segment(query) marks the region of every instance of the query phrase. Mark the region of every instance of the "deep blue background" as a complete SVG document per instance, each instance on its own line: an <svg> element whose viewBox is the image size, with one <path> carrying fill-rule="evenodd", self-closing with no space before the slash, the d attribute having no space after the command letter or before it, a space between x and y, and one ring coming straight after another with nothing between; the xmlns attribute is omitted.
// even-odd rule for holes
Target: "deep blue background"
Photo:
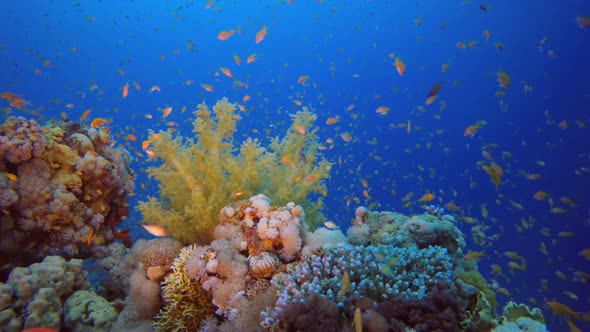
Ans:
<svg viewBox="0 0 590 332"><path fill-rule="evenodd" d="M456 215L477 218L491 242L485 248L471 242L471 224L460 222L471 250L486 251L479 265L484 276L512 292L512 299L541 307L553 329L564 330L565 322L553 316L543 302L555 299L583 312L590 309L588 284L572 280L575 270L590 274L589 263L577 254L588 245L590 218L590 156L588 127L590 123L590 29L580 29L574 18L590 14L590 4L586 1L514 1L489 2L487 11L480 10L480 2L438 1L294 1L217 1L207 10L204 1L38 1L1 1L0 6L0 92L13 91L32 103L31 110L4 109L3 116L14 114L44 119L57 118L62 111L75 120L87 109L92 109L90 119L101 116L113 119L112 128L122 143L137 157L134 164L138 177L135 200L158 194L156 184L149 181L141 170L151 165L139 147L148 130L166 129L166 121L176 121L180 132L190 137L192 111L202 100L211 105L223 96L241 104L244 94L251 97L239 126L238 139L254 135L265 141L284 132L298 100L316 111L322 141L333 137L334 148L323 153L334 164L325 214L345 230L354 214L356 196L362 205L378 204L375 209L419 213L424 211L416 201L428 191L437 194L433 203L442 206L452 200L463 209ZM498 147L486 149L506 173L497 189L480 166L482 147L494 143ZM516 251L528 259L528 271L509 271L505 251ZM531 198L537 190L547 191L556 205L568 208L564 215L550 214L548 204ZM437 101L422 111L428 91L439 82L444 82ZM247 89L232 88L233 81L218 71L221 66L232 70L233 78L249 84ZM488 121L472 138L463 136L465 128L479 120ZM513 79L508 89L497 86L498 71L506 71ZM395 71L393 53L405 62L408 72L402 77ZM219 31L242 29L224 42L216 39ZM259 44L255 44L255 34L265 24L269 35ZM535 220L533 227L520 232L516 229L523 218ZM500 264L508 279L492 275L490 265ZM412 207L404 209L401 197L413 191ZM519 171L542 174L538 181L527 180ZM578 203L576 207L563 206L559 199L566 196ZM370 200L363 196L361 178L368 180ZM164 121L158 108L174 107L171 115ZM346 144L338 135L348 130L354 141ZM459 49L456 42L478 42L473 48ZM374 111L381 105L392 108L384 117ZM330 127L324 123L331 116L340 116L340 121ZM124 83L130 83L129 96L123 100L121 93ZM142 218L135 212L126 223L133 226ZM481 217L481 204L488 206L490 218ZM559 231L574 231L574 237L557 237ZM305 86L296 83L302 74L310 77ZM256 52L257 61L246 66L246 58ZM212 94L202 89L201 83L215 86ZM138 142L125 141L126 134L136 134ZM410 121L412 133L397 126ZM551 229L550 237L538 232L543 226ZM563 291L575 292L579 300L570 299ZM242 57L242 66L235 65L233 54ZM564 130L556 125L564 119L570 126ZM536 46L543 37L549 38L541 50ZM147 93L154 84L160 86L161 92ZM134 236L147 236L143 230L134 228ZM539 251L542 242L548 247L548 256ZM492 32L489 41L482 37L484 29ZM532 93L524 93L524 83L533 87ZM566 280L556 277L556 270L566 274ZM524 205L524 210L517 209L510 201ZM501 304L508 300L504 295L497 295ZM141 91L134 90L133 81L141 85ZM45 59L53 62L51 67L43 66ZM443 64L449 64L447 72L440 72ZM500 98L494 96L499 90L506 94ZM505 44L498 52L496 41ZM414 24L419 16L423 24ZM98 91L89 90L96 83Z"/></svg>

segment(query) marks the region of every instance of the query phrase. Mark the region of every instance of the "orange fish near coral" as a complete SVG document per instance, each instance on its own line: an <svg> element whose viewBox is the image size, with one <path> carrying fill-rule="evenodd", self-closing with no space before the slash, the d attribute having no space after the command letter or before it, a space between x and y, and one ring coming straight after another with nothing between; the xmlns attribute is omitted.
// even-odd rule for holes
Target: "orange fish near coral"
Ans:
<svg viewBox="0 0 590 332"><path fill-rule="evenodd" d="M106 119L102 118L96 118L91 122L90 126L93 128L97 128L103 125L108 122Z"/></svg>
<svg viewBox="0 0 590 332"><path fill-rule="evenodd" d="M160 237L167 236L167 233L165 228L161 226L157 225L149 224L142 224L141 226L149 233L155 236Z"/></svg>
<svg viewBox="0 0 590 332"><path fill-rule="evenodd" d="M420 202L427 202L431 201L436 197L435 195L431 193L428 193L424 195L417 201Z"/></svg>
<svg viewBox="0 0 590 332"><path fill-rule="evenodd" d="M257 32L256 37L256 44L260 43L266 36L267 34L267 28L264 24L263 27Z"/></svg>

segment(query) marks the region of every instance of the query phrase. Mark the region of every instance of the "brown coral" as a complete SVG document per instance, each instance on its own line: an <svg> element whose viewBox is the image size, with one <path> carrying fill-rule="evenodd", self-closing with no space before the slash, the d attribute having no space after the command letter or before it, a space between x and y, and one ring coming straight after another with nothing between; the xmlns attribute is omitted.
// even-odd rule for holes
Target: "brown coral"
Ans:
<svg viewBox="0 0 590 332"><path fill-rule="evenodd" d="M0 127L0 172L12 178L0 193L0 204L5 213L2 218L2 228L0 234L0 265L5 266L24 264L47 255L58 255L68 257L87 257L90 253L89 246L113 242L114 226L128 215L127 195L133 190L133 173L130 168L128 152L122 148L96 144L88 137L90 130L72 122L55 122L50 126L41 127L37 122L20 117L10 117Z"/></svg>

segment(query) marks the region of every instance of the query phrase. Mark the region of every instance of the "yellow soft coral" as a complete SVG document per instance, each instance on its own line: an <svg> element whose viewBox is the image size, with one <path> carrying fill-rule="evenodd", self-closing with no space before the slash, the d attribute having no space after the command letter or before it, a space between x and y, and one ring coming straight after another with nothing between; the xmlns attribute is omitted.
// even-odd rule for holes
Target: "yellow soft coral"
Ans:
<svg viewBox="0 0 590 332"><path fill-rule="evenodd" d="M164 162L158 167L149 169L149 175L159 181L160 199L152 198L138 205L146 222L165 226L170 235L186 243L209 243L212 238L212 231L217 224L220 210L229 202L262 192L279 206L292 201L305 207L307 223L313 226L324 222L319 211L322 201L308 202L308 194L313 193L326 194L325 180L329 175L331 164L318 155L316 130L313 126L316 116L306 108L292 116L293 124L283 139L272 139L269 149L262 147L257 139L247 138L238 149L234 144L233 139L239 115L235 113L236 106L223 99L214 106L212 113L205 104L200 104L195 114L194 130L197 140L185 140L181 137L173 138L170 132L151 133L150 140L154 154Z"/></svg>
<svg viewBox="0 0 590 332"><path fill-rule="evenodd" d="M214 310L211 304L211 297L205 292L197 281L192 281L188 276L185 267L186 263L195 247L189 246L181 249L178 257L174 260L172 267L172 272L167 276L162 284L162 294L165 304L156 317L154 323L155 331L197 331L202 321L213 314Z"/></svg>

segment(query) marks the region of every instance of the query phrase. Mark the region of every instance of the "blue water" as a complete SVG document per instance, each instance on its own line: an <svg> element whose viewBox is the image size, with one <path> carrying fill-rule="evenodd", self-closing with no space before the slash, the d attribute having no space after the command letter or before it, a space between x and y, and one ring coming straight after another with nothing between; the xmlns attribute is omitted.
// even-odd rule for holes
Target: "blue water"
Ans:
<svg viewBox="0 0 590 332"><path fill-rule="evenodd" d="M572 280L575 271L590 272L590 263L577 253L590 246L586 240L590 234L590 169L590 130L590 28L581 29L574 18L590 15L590 2L577 0L564 4L554 1L493 1L482 11L479 2L414 1L283 1L217 1L207 10L204 1L38 1L32 2L1 1L0 92L15 92L33 104L28 110L4 109L2 117L12 114L47 120L65 112L70 119L78 119L87 108L92 110L89 119L104 117L112 119L111 127L120 142L136 156L137 190L131 204L157 193L157 186L141 170L153 165L140 150L148 130L167 129L167 120L176 122L180 133L190 136L192 111L203 100L210 105L222 97L246 105L236 138L255 136L266 142L285 131L297 99L317 112L320 140L334 139L333 149L322 151L333 164L324 213L344 229L354 217L355 199L377 210L398 210L408 214L424 212L417 200L429 191L437 196L431 203L440 206L452 201L462 209L455 214L482 220L489 243L483 247L472 242L470 223L460 223L470 250L486 251L478 267L488 280L494 280L511 292L511 299L541 307L551 329L565 330L565 322L551 314L544 301L559 301L578 311L590 310L589 284ZM506 173L497 188L480 166L482 147L496 143L498 147L486 149ZM505 251L516 251L528 260L528 271L509 271ZM551 214L548 202L533 199L534 192L545 190L557 205L568 209L566 214ZM134 212L126 222L135 238L148 236L135 225L142 217ZM443 84L435 103L425 107L427 93L439 82ZM488 122L471 137L464 135L464 129L482 119ZM497 72L508 72L512 80L509 88L498 87ZM393 54L405 62L407 71L401 77L394 66ZM501 264L508 280L492 275L490 265ZM242 29L223 42L216 38L219 31ZM266 24L269 34L257 45L255 35ZM534 226L519 232L520 219L534 220ZM569 197L578 204L572 208L560 202L560 197ZM412 206L407 208L401 198L413 191ZM530 181L518 171L540 174L540 179ZM381 105L392 108L384 117L374 111ZM160 108L173 107L171 115L163 121ZM233 80L220 73L220 66L231 69ZM458 48L457 42L477 42L472 48ZM339 136L349 131L354 140L347 144ZM235 88L233 79L245 82L249 88ZM490 210L488 219L481 216L482 203ZM121 97L124 84L130 85L128 98ZM257 60L247 66L246 58L255 52ZM337 124L326 125L327 118L339 116ZM310 76L305 85L296 83L300 76ZM574 232L572 237L558 237L560 231ZM124 140L127 134L136 134L138 141ZM213 92L206 92L200 84L213 85ZM550 236L539 234L542 227L550 228ZM568 297L563 291L577 293L578 300ZM547 256L539 251L542 242L547 246ZM234 61L234 54L243 60L239 67ZM557 125L564 120L569 124L564 130ZM560 280L555 271L563 272L567 278ZM487 41L483 36L484 29L492 34ZM161 92L147 92L156 84ZM252 98L246 104L241 101L246 94ZM509 298L498 294L501 305ZM367 198L361 179L367 180ZM532 92L525 92L524 84L532 86ZM496 42L505 46L499 51Z"/></svg>

